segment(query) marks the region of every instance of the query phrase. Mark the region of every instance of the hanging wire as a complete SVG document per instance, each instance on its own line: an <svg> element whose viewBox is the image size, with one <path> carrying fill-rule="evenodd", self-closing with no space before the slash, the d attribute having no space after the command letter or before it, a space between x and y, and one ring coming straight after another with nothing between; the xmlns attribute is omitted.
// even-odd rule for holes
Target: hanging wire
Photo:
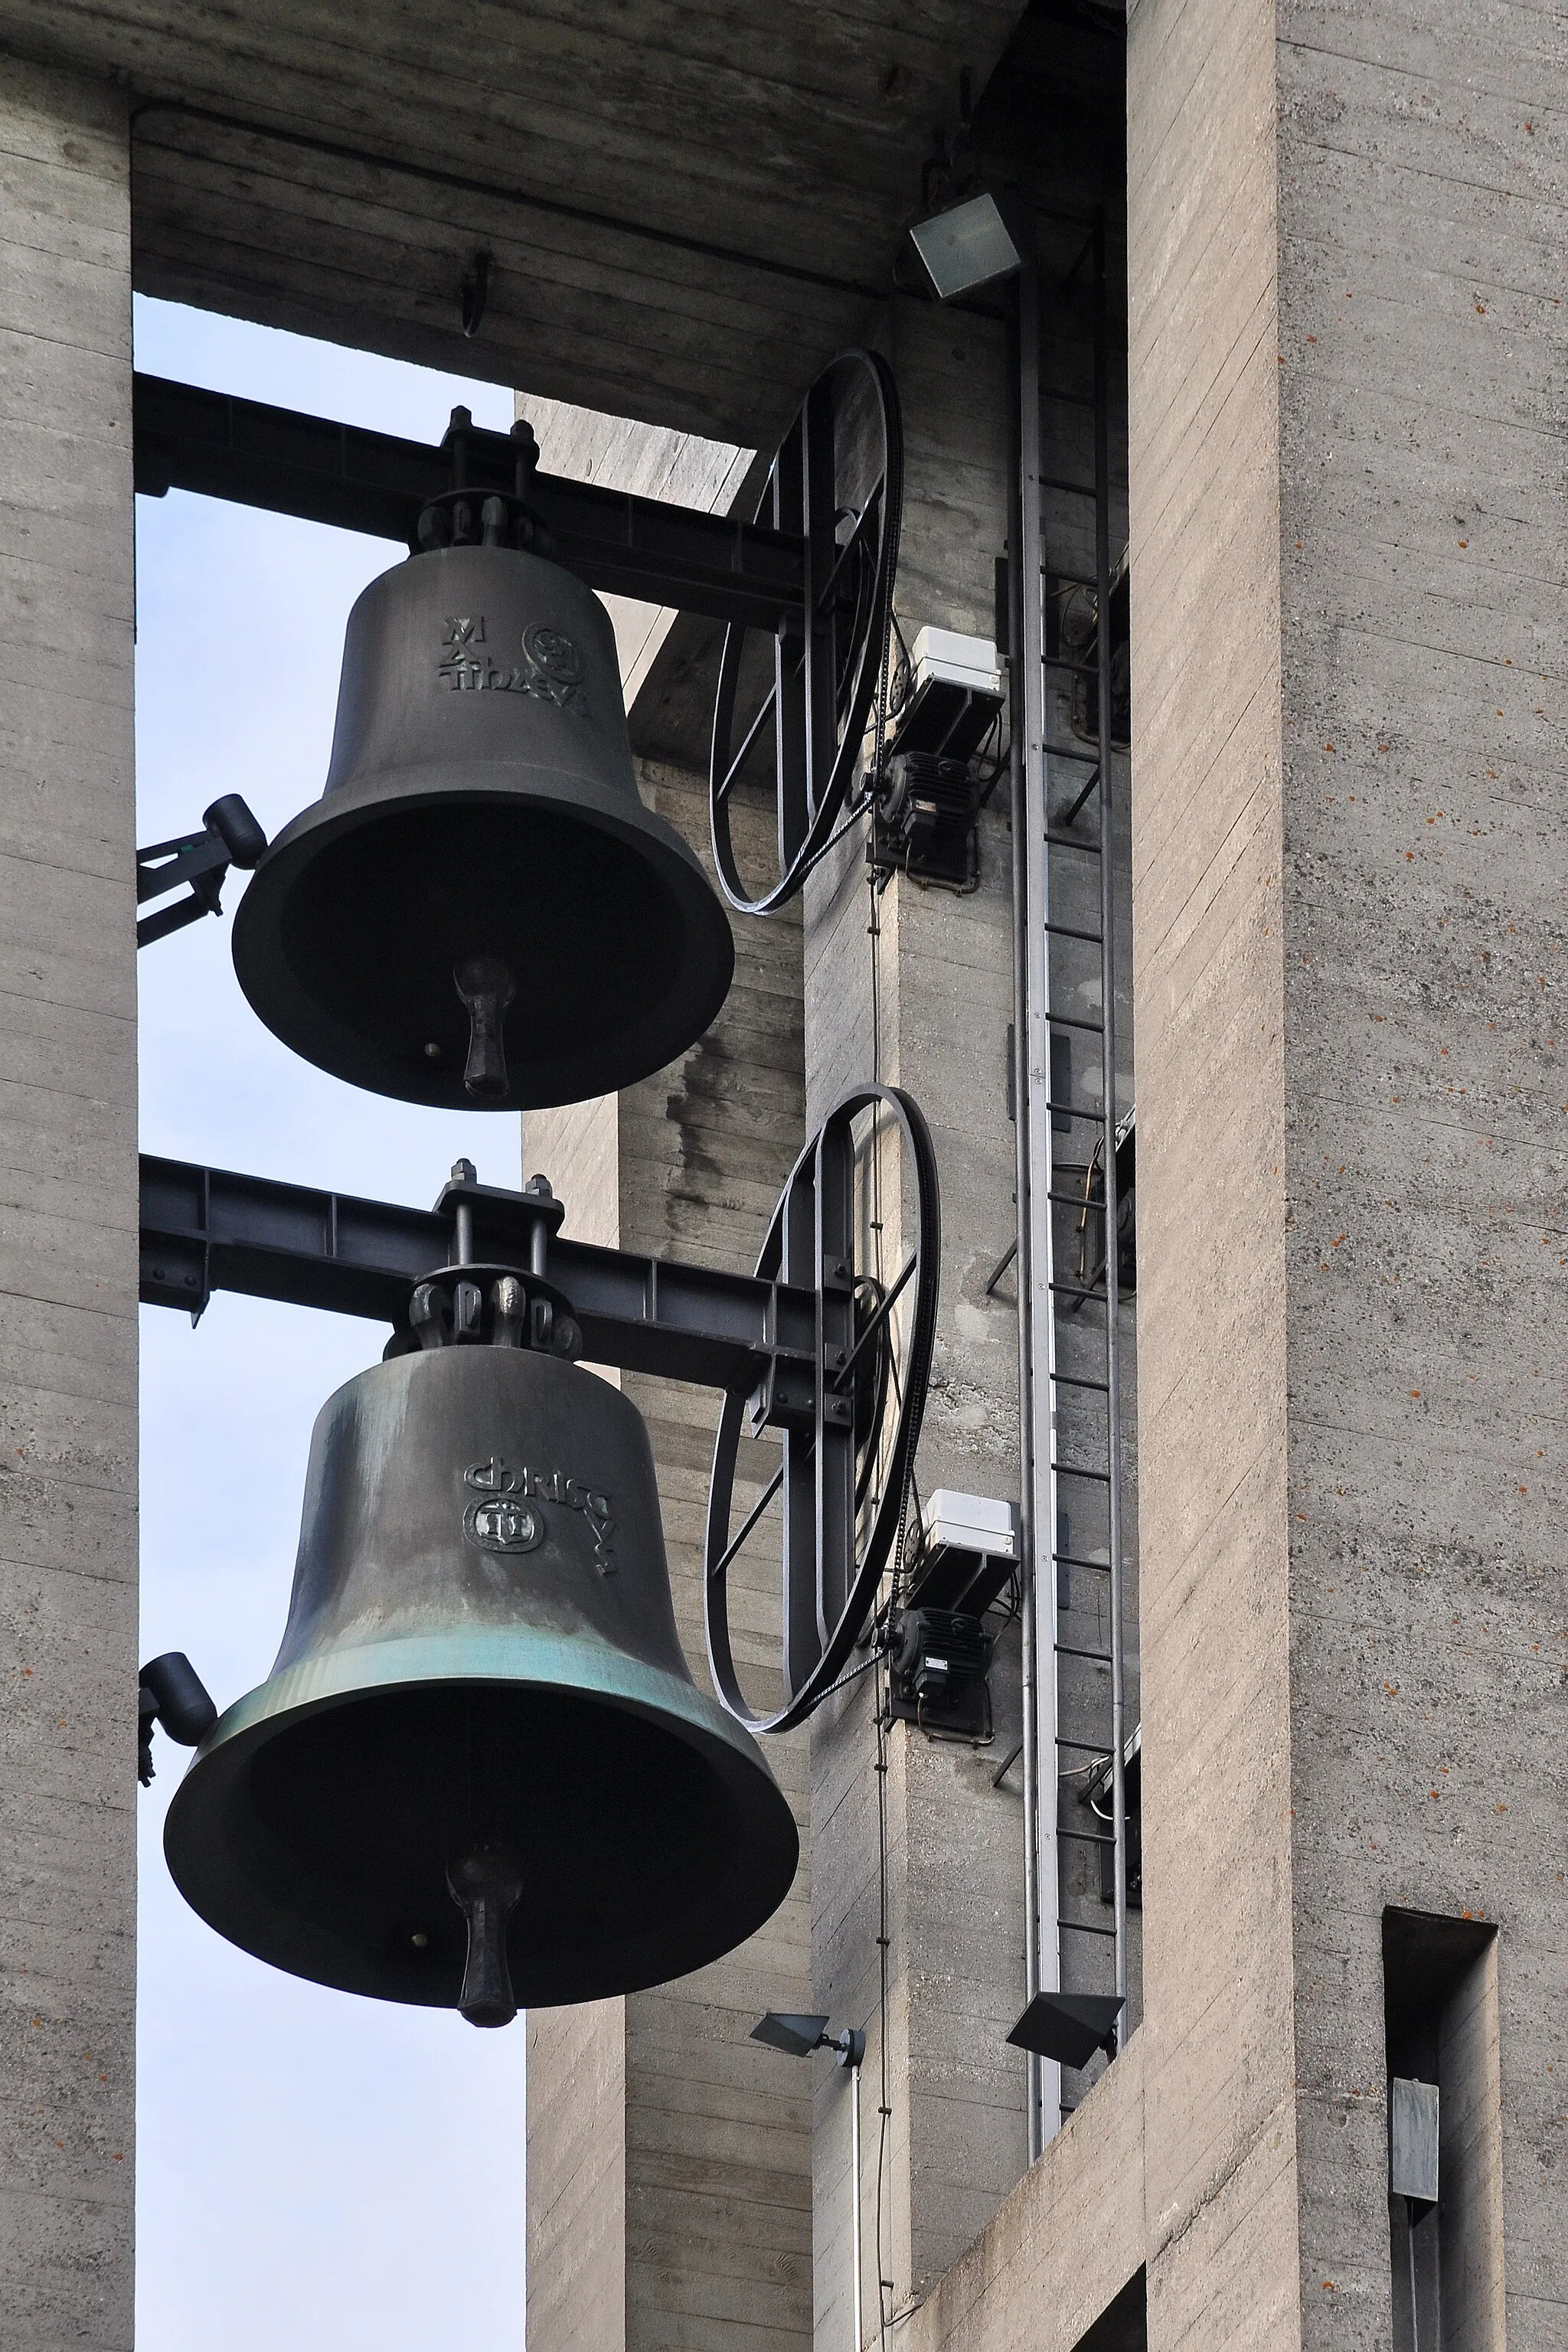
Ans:
<svg viewBox="0 0 1568 2352"><path fill-rule="evenodd" d="M879 2003L879 2117L875 2226L879 2340L884 2352L892 2321L889 2300L892 2286L884 2249L884 2182L888 2161L888 2139L891 2114L889 2057L889 1955L888 1887L889 1837L888 1833L886 1724L889 1700L885 1653L875 1653L878 1671L875 1691L875 1724L879 1848L879 1921L878 1938Z"/></svg>

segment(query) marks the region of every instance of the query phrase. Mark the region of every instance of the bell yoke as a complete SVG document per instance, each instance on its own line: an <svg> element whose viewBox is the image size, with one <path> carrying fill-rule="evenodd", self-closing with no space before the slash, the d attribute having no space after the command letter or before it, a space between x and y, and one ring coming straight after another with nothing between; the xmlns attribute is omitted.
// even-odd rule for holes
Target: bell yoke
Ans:
<svg viewBox="0 0 1568 2352"><path fill-rule="evenodd" d="M537 450L525 426L516 437L518 494L447 492L429 502L420 519L421 551L369 584L349 618L332 751L323 796L285 827L264 855L236 915L232 945L239 983L260 1018L302 1057L360 1087L435 1108L517 1109L582 1100L627 1085L672 1061L706 1031L725 999L734 967L730 923L697 858L673 827L642 804L632 761L613 626L596 595L548 555L549 539L525 498ZM458 410L447 445L460 477L467 418Z"/></svg>

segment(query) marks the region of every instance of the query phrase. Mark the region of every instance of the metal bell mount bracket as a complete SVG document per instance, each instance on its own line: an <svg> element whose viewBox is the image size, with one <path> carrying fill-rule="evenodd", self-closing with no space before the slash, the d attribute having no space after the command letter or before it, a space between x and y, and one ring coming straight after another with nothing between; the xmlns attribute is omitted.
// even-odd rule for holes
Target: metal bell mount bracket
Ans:
<svg viewBox="0 0 1568 2352"><path fill-rule="evenodd" d="M205 811L202 830L136 850L138 906L188 884L189 895L138 920L137 948L146 946L209 914L221 914L220 890L231 865L253 870L268 849L267 836L242 797L236 793L222 796Z"/></svg>
<svg viewBox="0 0 1568 2352"><path fill-rule="evenodd" d="M426 1212L143 1155L141 1163L141 1300L200 1315L223 1289L384 1322L392 1327L384 1354L471 1344L523 1348L713 1388L723 1393L709 1506L705 1589L710 1659L723 1705L752 1731L786 1730L832 1688L866 1625L905 1517L934 1339L941 1225L934 1155L920 1109L899 1089L866 1086L845 1095L802 1152L782 1196L755 1272L745 1276L584 1244L561 1234L564 1206L538 1176L521 1192L482 1185L465 1160ZM784 1587L777 1706L754 1706L742 1686L729 1640L729 1578L748 1544L782 1542ZM754 1475L741 1450L773 1444L779 1459L732 1533L738 1487ZM903 1255L882 1268L886 1227L901 1231Z"/></svg>

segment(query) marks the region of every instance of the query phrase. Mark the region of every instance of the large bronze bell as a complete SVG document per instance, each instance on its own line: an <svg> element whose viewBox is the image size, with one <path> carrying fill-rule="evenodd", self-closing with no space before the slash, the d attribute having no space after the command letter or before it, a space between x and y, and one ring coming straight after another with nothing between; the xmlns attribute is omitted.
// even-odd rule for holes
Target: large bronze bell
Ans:
<svg viewBox="0 0 1568 2352"><path fill-rule="evenodd" d="M296 1975L376 1999L459 2008L473 2023L505 2024L519 2006L581 2002L670 1979L719 1957L760 1927L789 1890L799 1852L792 1813L752 1738L691 1680L676 1634L647 1433L636 1409L603 1379L515 1343L530 1302L502 1279L485 1310L493 1344L435 1345L429 1291L423 1292L426 1347L363 1371L327 1402L313 1435L290 1616L270 1678L224 1713L201 1746L168 1811L164 1845L174 1878L197 1912L233 1943Z"/></svg>
<svg viewBox="0 0 1568 2352"><path fill-rule="evenodd" d="M434 1107L516 1109L576 1100L620 1088L671 1061L706 1030L725 998L734 966L730 924L696 857L671 826L642 805L631 757L613 629L599 599L571 572L514 541L541 538L519 499L440 499L426 514L431 545L370 583L349 618L331 761L322 798L282 829L260 862L237 913L232 941L238 981L260 1018L303 1057L361 1087Z"/></svg>

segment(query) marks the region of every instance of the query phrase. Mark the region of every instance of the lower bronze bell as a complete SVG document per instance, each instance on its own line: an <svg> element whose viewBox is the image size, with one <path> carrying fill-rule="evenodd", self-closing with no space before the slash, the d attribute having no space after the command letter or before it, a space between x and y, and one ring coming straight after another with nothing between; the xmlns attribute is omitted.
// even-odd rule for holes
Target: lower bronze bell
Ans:
<svg viewBox="0 0 1568 2352"><path fill-rule="evenodd" d="M381 1363L349 1382L323 1406L313 1435L292 1604L270 1679L226 1711L201 1746L169 1810L164 1843L173 1875L188 1901L220 1934L273 1965L321 1983L388 2000L458 2008L476 2024L505 2024L519 2006L581 2002L662 1982L710 1962L757 1930L788 1892L799 1854L793 1816L753 1739L690 1679L676 1634L649 1444L639 1414L616 1389L567 1362L511 1345L441 1345Z"/></svg>
<svg viewBox="0 0 1568 2352"><path fill-rule="evenodd" d="M671 826L642 804L630 753L613 629L599 599L560 565L500 541L515 525L508 500L457 506L459 520L499 543L437 546L401 562L365 589L349 619L333 751L323 797L279 832L262 859L237 911L232 943L238 981L260 1019L301 1056L361 1087L430 1106L514 1109L578 1100L619 1088L669 1063L706 1030L727 995L734 963L730 923L697 858Z"/></svg>

